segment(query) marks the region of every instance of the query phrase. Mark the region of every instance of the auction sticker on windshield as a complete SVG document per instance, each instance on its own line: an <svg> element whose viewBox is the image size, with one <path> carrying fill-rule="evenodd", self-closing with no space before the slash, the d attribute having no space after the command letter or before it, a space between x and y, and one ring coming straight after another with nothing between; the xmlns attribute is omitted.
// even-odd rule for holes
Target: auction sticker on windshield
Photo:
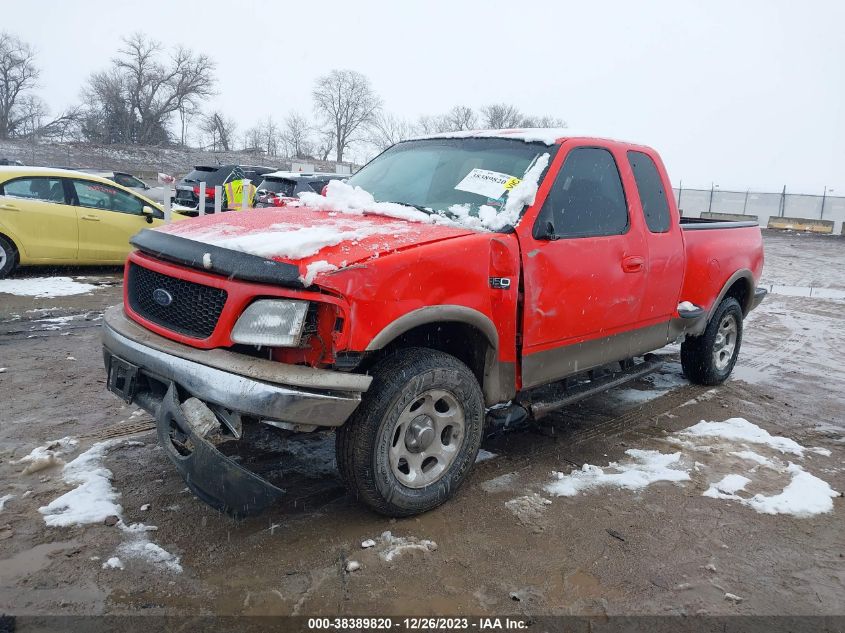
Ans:
<svg viewBox="0 0 845 633"><path fill-rule="evenodd" d="M502 197L506 191L510 190L520 182L520 179L504 173L476 168L473 168L453 189L476 194L494 199L498 199Z"/></svg>

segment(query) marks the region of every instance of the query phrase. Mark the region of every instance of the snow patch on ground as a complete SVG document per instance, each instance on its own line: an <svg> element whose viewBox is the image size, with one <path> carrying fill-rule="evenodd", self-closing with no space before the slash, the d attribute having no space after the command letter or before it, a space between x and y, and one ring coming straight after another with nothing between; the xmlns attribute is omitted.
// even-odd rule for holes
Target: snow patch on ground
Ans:
<svg viewBox="0 0 845 633"><path fill-rule="evenodd" d="M556 480L544 487L548 493L558 496L574 496L582 492L601 487L615 487L633 490L639 490L659 481L677 482L690 480L687 470L671 467L678 464L681 458L681 452L665 454L652 450L629 449L625 452L631 459L616 463L610 463L606 468L609 472L597 466L586 464L581 469L568 474L558 472L552 473Z"/></svg>
<svg viewBox="0 0 845 633"><path fill-rule="evenodd" d="M120 516L122 508L117 502L120 494L111 486L112 472L103 465L103 459L110 448L121 440L109 440L96 443L92 447L64 466L62 477L65 483L77 486L39 509L47 525L53 527L62 527L102 522L110 515Z"/></svg>
<svg viewBox="0 0 845 633"><path fill-rule="evenodd" d="M788 514L801 518L811 517L817 514L831 512L833 508L833 498L840 496L838 492L834 491L828 483L807 472L798 465L790 463L787 468L792 477L791 481L778 495L768 496L758 494L749 499L741 499L742 503L761 513L768 514Z"/></svg>
<svg viewBox="0 0 845 633"><path fill-rule="evenodd" d="M27 464L21 474L31 474L45 469L55 465L64 465L64 461L58 456L71 452L78 444L78 439L67 436L50 442L45 445L37 447L28 454L17 461L18 464Z"/></svg>
<svg viewBox="0 0 845 633"><path fill-rule="evenodd" d="M124 566L121 560L117 557L111 557L101 565L103 569L116 569L123 570Z"/></svg>
<svg viewBox="0 0 845 633"><path fill-rule="evenodd" d="M704 475L711 482L702 495L713 499L736 502L763 514L788 514L799 519L833 511L833 499L841 495L823 480L811 474L798 464L785 464L776 456L787 452L800 458L809 450L788 437L776 436L743 418L733 418L720 422L702 422L668 436L661 440L684 450L666 454L655 450L628 449L628 459L602 467L588 464L568 474L553 473L555 480L543 487L550 494L569 497L604 487L640 490L658 481L687 482L693 469L697 474L696 479ZM783 486L780 493L770 495L754 492L753 487L771 489L772 485ZM768 450L775 454L767 456L748 448L748 443L760 450ZM725 472L727 468L743 472ZM720 474L708 478L708 472Z"/></svg>
<svg viewBox="0 0 845 633"><path fill-rule="evenodd" d="M12 499L16 496L12 494L7 494L1 497L0 498L0 512L4 511L5 505L6 503Z"/></svg>
<svg viewBox="0 0 845 633"><path fill-rule="evenodd" d="M734 474L729 474L717 483L713 483L702 495L705 496L720 499L741 499L736 494L739 490L744 490L747 484L752 480L742 475Z"/></svg>
<svg viewBox="0 0 845 633"><path fill-rule="evenodd" d="M182 572L180 559L149 540L147 534L159 528L139 523L126 524L122 518L122 508L118 501L120 494L112 485L113 472L104 466L104 458L111 449L119 445L127 446L139 443L113 439L97 443L64 466L62 476L64 483L77 486L39 509L49 527L64 527L76 525L103 523L107 517L114 516L118 518L117 527L131 539L118 546L117 553L124 559L138 559L146 561L163 570Z"/></svg>
<svg viewBox="0 0 845 633"><path fill-rule="evenodd" d="M429 552L437 549L437 544L433 541L425 539L418 539L415 537L399 537L395 536L389 531L384 531L379 538L379 555L385 562L391 562L399 556L410 551L418 551Z"/></svg>
<svg viewBox="0 0 845 633"><path fill-rule="evenodd" d="M87 293L97 289L96 285L78 282L69 277L31 277L33 278L9 279L0 280L0 293L11 294L21 296L30 296L38 298L43 298L75 295Z"/></svg>
<svg viewBox="0 0 845 633"><path fill-rule="evenodd" d="M529 524L542 517L551 501L536 493L531 494L518 497L505 502L505 506L519 519L524 523Z"/></svg>
<svg viewBox="0 0 845 633"><path fill-rule="evenodd" d="M179 573L183 571L181 564L180 558L174 555L162 548L158 545L144 538L140 538L132 541L125 542L119 545L117 549L117 553L126 558L141 560L146 562L159 569Z"/></svg>
<svg viewBox="0 0 845 633"><path fill-rule="evenodd" d="M709 422L703 421L681 432L681 436L706 437L719 438L734 441L766 445L783 453L790 453L801 456L806 449L793 440L782 436L773 436L766 430L742 418L732 418L721 422Z"/></svg>

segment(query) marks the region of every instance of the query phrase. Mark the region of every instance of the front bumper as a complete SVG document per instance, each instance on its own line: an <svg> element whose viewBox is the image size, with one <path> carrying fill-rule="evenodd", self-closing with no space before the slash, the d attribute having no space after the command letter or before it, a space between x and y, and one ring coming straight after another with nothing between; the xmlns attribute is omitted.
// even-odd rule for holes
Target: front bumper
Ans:
<svg viewBox="0 0 845 633"><path fill-rule="evenodd" d="M282 364L222 350L200 350L171 341L148 331L126 317L120 305L106 310L103 331L103 350L109 389L128 402L136 404L156 417L159 441L191 489L202 499L214 507L238 516L254 514L279 498L282 490L223 455L210 441L195 432L182 409L182 403L193 396L210 406L220 418L221 407L225 415L313 426L341 426L360 403L361 395L369 386L372 377Z"/></svg>

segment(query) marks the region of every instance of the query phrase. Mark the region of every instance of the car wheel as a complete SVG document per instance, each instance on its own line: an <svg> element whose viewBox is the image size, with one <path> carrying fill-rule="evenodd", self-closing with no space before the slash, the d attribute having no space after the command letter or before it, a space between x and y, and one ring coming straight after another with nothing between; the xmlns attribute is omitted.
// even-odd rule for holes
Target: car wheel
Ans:
<svg viewBox="0 0 845 633"><path fill-rule="evenodd" d="M394 354L377 364L372 371L374 379L361 404L350 419L338 431L336 439L336 456L341 475L351 493L375 511L394 517L410 516L433 509L450 498L465 480L476 458L482 438L485 408L482 393L476 378L466 365L450 354L422 348L407 348Z"/></svg>
<svg viewBox="0 0 845 633"><path fill-rule="evenodd" d="M13 243L7 238L1 235L0 236L0 279L7 277L17 267L18 259L18 253Z"/></svg>
<svg viewBox="0 0 845 633"><path fill-rule="evenodd" d="M702 335L688 338L681 344L681 359L683 372L691 382L706 385L718 385L725 381L731 373L737 360L742 340L743 315L741 307L735 298L729 296L720 303Z"/></svg>

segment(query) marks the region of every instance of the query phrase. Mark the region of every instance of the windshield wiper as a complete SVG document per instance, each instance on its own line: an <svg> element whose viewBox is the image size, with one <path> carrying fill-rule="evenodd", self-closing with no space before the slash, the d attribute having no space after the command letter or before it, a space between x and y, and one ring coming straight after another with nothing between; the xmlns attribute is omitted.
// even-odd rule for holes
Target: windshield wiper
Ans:
<svg viewBox="0 0 845 633"><path fill-rule="evenodd" d="M391 204L396 204L411 207L430 215L435 212L433 211L435 210L416 204L404 202L388 201L380 201L385 202Z"/></svg>

